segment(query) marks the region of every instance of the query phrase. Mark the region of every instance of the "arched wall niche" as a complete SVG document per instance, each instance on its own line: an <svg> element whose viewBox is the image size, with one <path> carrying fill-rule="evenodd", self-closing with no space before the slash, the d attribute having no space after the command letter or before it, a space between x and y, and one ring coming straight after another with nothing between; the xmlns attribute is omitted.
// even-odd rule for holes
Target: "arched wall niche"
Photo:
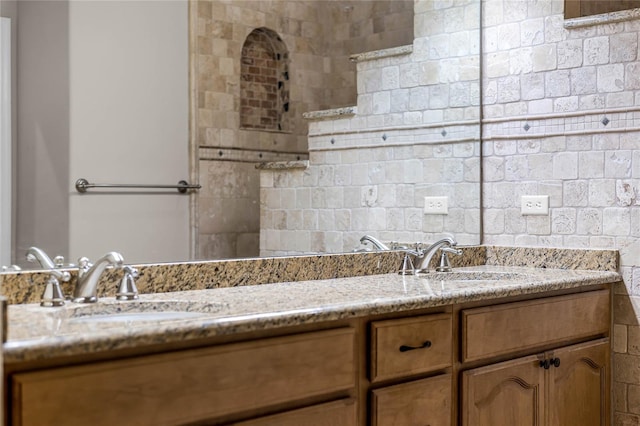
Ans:
<svg viewBox="0 0 640 426"><path fill-rule="evenodd" d="M286 45L277 33L267 28L262 27L254 30L248 35L243 45L241 57L240 102L240 126L244 129L279 131L289 131L287 119L289 108L289 55Z"/></svg>

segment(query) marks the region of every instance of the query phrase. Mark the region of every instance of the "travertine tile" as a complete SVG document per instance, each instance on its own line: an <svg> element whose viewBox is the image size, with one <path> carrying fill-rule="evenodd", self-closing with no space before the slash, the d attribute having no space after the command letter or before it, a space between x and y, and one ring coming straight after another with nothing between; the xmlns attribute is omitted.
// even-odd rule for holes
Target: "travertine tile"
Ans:
<svg viewBox="0 0 640 426"><path fill-rule="evenodd" d="M614 324L613 329L613 351L617 353L627 353L627 326L618 324Z"/></svg>
<svg viewBox="0 0 640 426"><path fill-rule="evenodd" d="M544 45L534 46L533 49L533 71L536 72L554 70L557 66L557 46L554 44L542 44Z"/></svg>

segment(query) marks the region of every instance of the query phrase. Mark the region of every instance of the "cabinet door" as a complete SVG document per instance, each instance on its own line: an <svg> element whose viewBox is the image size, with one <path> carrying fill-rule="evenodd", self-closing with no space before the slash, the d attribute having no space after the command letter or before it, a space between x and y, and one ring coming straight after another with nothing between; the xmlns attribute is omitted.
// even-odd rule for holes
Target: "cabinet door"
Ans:
<svg viewBox="0 0 640 426"><path fill-rule="evenodd" d="M452 378L451 374L438 376L374 390L372 394L372 426L451 426Z"/></svg>
<svg viewBox="0 0 640 426"><path fill-rule="evenodd" d="M556 350L547 354L548 358L561 360L558 367L552 366L548 371L547 405L549 413L547 425L552 426L578 425L583 426L605 426L609 425L609 347L608 338Z"/></svg>
<svg viewBox="0 0 640 426"><path fill-rule="evenodd" d="M535 356L528 357L475 369L464 372L462 378L462 425L467 426L537 426L542 425L544 408L543 388L544 384L545 370L540 367L540 357Z"/></svg>

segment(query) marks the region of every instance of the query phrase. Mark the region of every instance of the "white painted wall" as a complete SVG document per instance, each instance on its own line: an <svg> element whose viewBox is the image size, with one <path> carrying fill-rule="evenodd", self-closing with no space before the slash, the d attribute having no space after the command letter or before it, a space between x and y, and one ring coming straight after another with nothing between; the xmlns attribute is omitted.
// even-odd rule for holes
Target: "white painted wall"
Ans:
<svg viewBox="0 0 640 426"><path fill-rule="evenodd" d="M7 18L0 18L0 265L7 265L11 263L12 232L11 228L12 202L12 145L11 122L11 46L11 20Z"/></svg>
<svg viewBox="0 0 640 426"><path fill-rule="evenodd" d="M17 89L14 95L17 100L17 139L15 155L16 172L14 225L16 245L14 257L16 263L25 265L25 253L28 247L35 245L54 255L68 255L68 209L67 184L69 178L69 99L68 30L68 4L64 1L19 1L16 10L17 44Z"/></svg>
<svg viewBox="0 0 640 426"><path fill-rule="evenodd" d="M150 262L189 259L189 198L174 192L167 194L77 193L74 184L81 176L92 182L172 184L188 177L188 4L186 0L169 1L67 1L19 2L20 47L19 118L20 123L19 145L37 147L33 152L20 151L19 171L30 175L17 185L23 199L18 208L19 253L30 245L43 246L51 255L62 254L74 262L79 256L98 257L111 250L121 251L127 262ZM41 203L47 199L51 202L61 201L59 206ZM43 28L51 27L47 35Z"/></svg>
<svg viewBox="0 0 640 426"><path fill-rule="evenodd" d="M121 251L127 261L165 261L189 258L188 197L172 191L170 195L130 194L122 195L91 194L81 195L75 191L74 181L82 176L92 182L172 184L188 177L188 5L186 1L93 2L73 1L69 3L70 125L70 178L69 183L70 205L70 252L73 259L84 254L93 258L112 250Z"/></svg>

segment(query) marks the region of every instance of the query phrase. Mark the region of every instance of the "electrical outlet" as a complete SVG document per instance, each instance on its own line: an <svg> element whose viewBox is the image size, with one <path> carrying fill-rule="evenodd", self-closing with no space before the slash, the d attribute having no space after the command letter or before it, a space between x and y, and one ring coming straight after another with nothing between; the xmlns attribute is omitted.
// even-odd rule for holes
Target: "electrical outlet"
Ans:
<svg viewBox="0 0 640 426"><path fill-rule="evenodd" d="M424 198L424 214L430 214L435 215L444 214L444 215L448 214L448 196L429 196Z"/></svg>
<svg viewBox="0 0 640 426"><path fill-rule="evenodd" d="M521 215L549 215L549 195L538 195L536 196L521 196Z"/></svg>

